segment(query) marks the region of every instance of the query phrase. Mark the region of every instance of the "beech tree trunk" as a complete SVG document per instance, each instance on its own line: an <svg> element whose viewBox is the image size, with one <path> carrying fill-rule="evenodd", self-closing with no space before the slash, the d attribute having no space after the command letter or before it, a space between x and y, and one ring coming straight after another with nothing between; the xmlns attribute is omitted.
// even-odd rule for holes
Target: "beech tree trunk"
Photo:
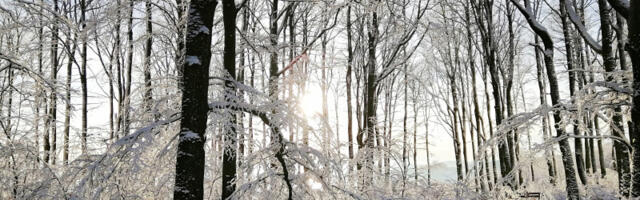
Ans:
<svg viewBox="0 0 640 200"><path fill-rule="evenodd" d="M516 0L510 0L515 4L518 9L524 16L531 28L541 39L544 45L544 52L543 52L546 70L550 88L552 105L559 105L560 101L560 97L558 87L558 83L555 72L555 67L553 61L553 56L554 52L553 41L546 29L541 24L536 21L529 5L528 0L525 0L525 6L520 5ZM560 125L562 119L560 111L553 111L554 122L554 126L556 130L557 137L562 138L559 142L563 162L566 181L567 195L568 199L580 199L580 193L575 173L573 158L568 140L565 135L564 129Z"/></svg>
<svg viewBox="0 0 640 200"><path fill-rule="evenodd" d="M85 31L81 35L81 67L79 72L81 84L82 96L81 120L82 120L81 130L81 134L82 154L88 154L87 139L87 128L88 124L87 117L88 107L87 94L88 96L87 77L86 75L87 71L87 37L86 25L87 27L86 17L87 5L86 0L81 0L80 6L81 12L81 18L80 18L82 30Z"/></svg>
<svg viewBox="0 0 640 200"><path fill-rule="evenodd" d="M560 7L561 19L563 31L564 39L567 64L567 68L569 72L569 86L570 96L573 97L576 92L576 77L574 57L574 50L572 44L573 39L572 30L570 26L570 22L568 20L568 16L564 0L560 1ZM574 138L575 155L577 168L579 177L582 183L586 185L587 181L585 170L583 154L583 146L581 138ZM574 135L581 135L576 124L578 120L573 120L572 126Z"/></svg>
<svg viewBox="0 0 640 200"><path fill-rule="evenodd" d="M236 8L233 0L223 0L222 5L224 28L224 58L223 56L224 68L227 75L225 75L227 80L224 81L224 101L233 104L236 100L236 87L234 81L236 79L235 54L236 43L235 39L236 23ZM236 169L237 145L236 147L237 134L235 125L237 124L236 114L230 109L225 112L230 121L225 123L223 128L224 134L224 145L222 159L222 199L229 199L235 190L236 186Z"/></svg>
<svg viewBox="0 0 640 200"><path fill-rule="evenodd" d="M211 54L211 33L213 22L213 18L217 1L203 0L192 0L187 11L188 16L187 33L185 43L185 55L182 69L183 73L182 83L180 88L182 93L181 107L182 118L180 122L180 129L177 152L174 192L173 199L203 199L203 190L205 155L204 146L207 115L209 109L207 97L208 93L208 87L209 69Z"/></svg>

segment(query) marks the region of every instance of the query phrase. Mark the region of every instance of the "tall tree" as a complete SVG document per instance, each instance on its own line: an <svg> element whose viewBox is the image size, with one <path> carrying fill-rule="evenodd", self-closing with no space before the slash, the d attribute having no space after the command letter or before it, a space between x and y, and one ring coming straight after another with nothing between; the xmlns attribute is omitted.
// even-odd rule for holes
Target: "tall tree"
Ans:
<svg viewBox="0 0 640 200"><path fill-rule="evenodd" d="M81 129L81 134L82 154L88 154L87 133L87 129L88 123L87 119L88 109L88 102L87 95L88 97L87 74L87 38L88 36L86 15L87 9L87 4L86 0L80 0L81 17L80 15L81 29L82 31L80 36L81 38L81 49L80 53L81 59L81 66L79 72L81 84L82 96L82 108L81 112L82 114L81 118L82 122Z"/></svg>
<svg viewBox="0 0 640 200"><path fill-rule="evenodd" d="M608 82L614 81L614 78L611 73L615 71L616 66L615 57L613 49L613 34L611 22L613 18L610 12L610 8L605 0L600 0L598 1L600 16L602 39L602 43L596 43L586 31L582 22L578 20L578 18L571 4L567 3L566 0L562 0L560 3L562 10L566 10L564 15L569 15L571 20L577 28L579 32L589 46L593 48L597 52L602 55L604 68L607 73L604 78ZM619 140L615 140L613 145L615 150L616 165L618 173L618 180L620 192L624 196L629 196L631 172L629 162L629 149L625 146L623 142ZM611 121L610 130L612 131L612 135L619 138L625 138L623 128L623 120L621 112L622 110L621 106L615 106L613 115Z"/></svg>
<svg viewBox="0 0 640 200"><path fill-rule="evenodd" d="M143 72L144 76L144 86L143 109L145 113L150 114L152 111L152 100L153 92L151 78L151 67L152 63L151 61L153 42L153 33L152 10L152 4L151 0L146 0L145 2L146 14L145 18L146 22L146 36L144 60Z"/></svg>
<svg viewBox="0 0 640 200"><path fill-rule="evenodd" d="M516 0L511 0L525 18L530 27L541 39L544 45L544 53L543 53L547 75L550 87L551 99L553 105L559 105L560 99L557 80L555 70L555 66L553 62L554 50L553 41L547 29L543 26L535 19L528 0L525 0L525 6L523 6ZM567 197L570 199L580 199L580 192L579 190L575 172L573 159L569 143L566 137L564 130L560 125L562 118L559 111L554 111L553 113L554 121L557 137L562 138L559 142L565 174L567 191Z"/></svg>
<svg viewBox="0 0 640 200"><path fill-rule="evenodd" d="M569 85L570 95L573 96L576 94L576 75L575 68L574 55L573 40L572 29L569 22L567 11L565 4L565 0L559 1L560 8L561 22L563 30L567 68L569 72ZM574 143L576 163L579 177L583 184L587 184L587 180L585 171L585 167L583 155L583 147L581 138L575 138ZM577 119L573 121L573 129L574 135L581 135L581 132L576 124L577 123Z"/></svg>
<svg viewBox="0 0 640 200"><path fill-rule="evenodd" d="M237 100L235 83L236 75L235 59L236 37L236 16L237 14L234 0L222 0L222 6L224 29L224 52L223 56L224 68L226 72L224 84L224 89L223 93L225 102L233 102ZM237 120L237 116L230 108L226 113L230 121L225 123L224 128L224 143L222 165L222 199L229 199L235 190L236 186L236 172L237 148L236 144L237 136L236 128Z"/></svg>
<svg viewBox="0 0 640 200"><path fill-rule="evenodd" d="M58 44L59 40L58 35L58 18L54 17L53 23L51 29L51 66L50 79L54 85L51 89L49 100L49 118L48 116L50 127L49 127L51 138L51 164L55 165L56 161L57 143L57 128L56 124L57 120L57 93L56 89L57 85L58 61ZM54 11L54 15L58 15L59 9L58 0L54 0L53 3Z"/></svg>
<svg viewBox="0 0 640 200"><path fill-rule="evenodd" d="M348 154L350 161L350 163L354 157L353 141L353 133L352 135L353 127L353 114L351 90L352 90L352 67L354 59L353 55L352 36L351 8L350 4L347 9L346 25L347 33L347 55L348 53L347 60L346 81L347 115L347 128L348 146L349 150ZM349 169L351 169L351 162L350 164Z"/></svg>
<svg viewBox="0 0 640 200"><path fill-rule="evenodd" d="M180 89L182 93L181 107L182 118L180 121L180 129L176 159L174 194L173 199L203 199L203 189L205 158L204 144L208 109L207 97L208 91L209 68L211 59L211 32L213 24L213 19L217 1L205 0L192 0L189 5L187 15L188 20L185 43L185 54L181 69L183 74L182 83Z"/></svg>

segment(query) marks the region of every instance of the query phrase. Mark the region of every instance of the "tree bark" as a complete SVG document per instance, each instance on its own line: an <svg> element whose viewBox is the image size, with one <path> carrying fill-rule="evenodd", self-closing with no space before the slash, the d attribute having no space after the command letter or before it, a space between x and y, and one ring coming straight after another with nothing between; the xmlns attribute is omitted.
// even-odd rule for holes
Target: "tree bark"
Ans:
<svg viewBox="0 0 640 200"><path fill-rule="evenodd" d="M49 113L50 127L51 143L51 164L55 165L56 161L57 143L57 128L56 124L57 120L57 100L56 89L57 85L58 61L58 25L57 18L54 19L51 30L51 68L50 79L53 83L53 87L51 87L51 93L49 99ZM57 16L58 14L59 8L57 0L54 0L54 11Z"/></svg>
<svg viewBox="0 0 640 200"><path fill-rule="evenodd" d="M229 103L232 105L236 100L236 87L234 82L236 78L235 55L236 42L235 40L236 36L235 32L236 26L236 8L233 0L223 0L222 5L224 28L224 53L223 58L224 66L227 76L224 82L224 101ZM222 168L222 199L229 199L235 190L236 186L236 172L237 148L236 144L237 136L235 124L237 124L236 114L231 109L227 109L226 112L230 121L225 123L223 128L224 134L224 142Z"/></svg>
<svg viewBox="0 0 640 200"><path fill-rule="evenodd" d="M188 9L188 18L187 33L185 42L185 59L183 63L183 77L181 87L182 94L181 107L182 118L180 124L180 129L176 160L176 164L174 194L174 199L203 199L203 187L205 156L204 146L208 107L207 97L208 93L208 87L209 69L211 54L211 33L213 22L213 18L217 1L201 0L192 0Z"/></svg>
<svg viewBox="0 0 640 200"><path fill-rule="evenodd" d="M614 57L613 44L613 38L614 36L611 27L611 20L613 19L610 12L611 9L605 0L598 0L600 16L602 39L602 53L604 69L609 75L605 75L605 80L610 82L615 80L610 74L614 72L616 67L616 62ZM630 181L631 175L629 160L630 150L622 143L616 140L613 145L616 153L616 161L618 172L618 180L620 192L623 196L629 196L629 190L631 187ZM623 131L617 131L623 129L623 119L621 113L622 109L619 105L614 108L614 113L611 120L611 134L618 137L625 138Z"/></svg>
<svg viewBox="0 0 640 200"><path fill-rule="evenodd" d="M510 0L515 4L519 11L523 14L529 25L533 30L541 39L544 45L544 52L543 52L547 76L549 81L552 104L555 106L560 104L560 97L558 87L558 83L555 72L555 67L553 61L554 48L552 38L545 28L541 24L536 21L529 5L528 0L525 0L525 8L515 0ZM557 137L562 138L559 143L563 162L566 181L567 195L568 199L580 199L580 193L576 177L572 155L569 143L567 138L563 138L565 135L564 129L560 125L562 119L559 111L554 111L553 113L554 121Z"/></svg>
<svg viewBox="0 0 640 200"><path fill-rule="evenodd" d="M86 16L87 6L86 0L81 0L80 6L81 10L81 17L80 19L83 32L81 34L81 67L79 72L80 76L81 83L82 97L82 105L81 118L82 122L81 129L81 134L82 154L88 154L87 133L87 124L88 126L87 116L88 112L87 107L88 101L87 97L88 93L87 86L87 75L86 77L87 69L87 28Z"/></svg>
<svg viewBox="0 0 640 200"><path fill-rule="evenodd" d="M351 84L352 80L352 75L353 53L352 41L351 14L351 6L349 5L347 9L346 30L347 28L347 54L348 52L347 60L346 80L347 110L347 128L348 146L349 150L348 154L350 159L349 170L352 170L351 163L354 157L353 141L353 135L352 131L353 127L352 114L351 92L352 86Z"/></svg>
<svg viewBox="0 0 640 200"><path fill-rule="evenodd" d="M567 66L569 73L569 84L570 96L573 97L576 92L576 77L574 57L574 50L572 44L573 37L571 33L571 29L565 4L565 0L559 1L560 5L561 21L563 29ZM584 162L583 153L583 148L582 139L578 138L574 138L574 144L575 150L574 152L576 160L577 170L580 179L583 184L587 184ZM577 125L576 126L577 120L573 120L572 127L575 135L581 135ZM576 102L573 99L572 102Z"/></svg>
<svg viewBox="0 0 640 200"><path fill-rule="evenodd" d="M153 94L151 78L151 59L153 40L152 9L152 5L151 0L146 0L145 4L146 12L146 38L144 60L143 75L144 73L144 86L143 109L147 116L151 117L154 115L150 115L152 111Z"/></svg>

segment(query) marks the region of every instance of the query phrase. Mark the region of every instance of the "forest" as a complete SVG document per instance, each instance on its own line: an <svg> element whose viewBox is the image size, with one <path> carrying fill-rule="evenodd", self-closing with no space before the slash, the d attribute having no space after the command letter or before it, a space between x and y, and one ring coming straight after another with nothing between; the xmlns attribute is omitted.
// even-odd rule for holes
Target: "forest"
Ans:
<svg viewBox="0 0 640 200"><path fill-rule="evenodd" d="M640 122L640 69L640 0L0 0L0 199L528 199L640 199Z"/></svg>

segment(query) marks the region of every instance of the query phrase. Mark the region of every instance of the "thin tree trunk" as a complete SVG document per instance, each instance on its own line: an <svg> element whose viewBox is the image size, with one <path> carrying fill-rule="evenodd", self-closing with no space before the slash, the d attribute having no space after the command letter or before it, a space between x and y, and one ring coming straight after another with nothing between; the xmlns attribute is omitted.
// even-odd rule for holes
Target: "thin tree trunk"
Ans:
<svg viewBox="0 0 640 200"><path fill-rule="evenodd" d="M406 184L407 175L408 171L408 163L407 165L408 159L407 138L408 130L407 126L408 114L408 79L407 64L405 64L404 67L404 86L403 84L404 90L404 96L403 101L404 99L403 122L403 129L402 152L402 177L403 187L402 194L404 197L404 187Z"/></svg>
<svg viewBox="0 0 640 200"><path fill-rule="evenodd" d="M224 56L223 60L224 64L224 69L228 75L225 75L228 80L224 80L224 101L232 105L236 100L236 89L234 81L236 79L235 54L236 42L235 40L236 36L235 32L236 26L236 8L233 0L222 0L222 6L224 26ZM224 133L224 140L222 160L222 199L227 199L231 197L236 187L236 180L237 140L237 134L235 124L237 124L237 116L232 110L227 110L229 121L224 123L223 131Z"/></svg>
<svg viewBox="0 0 640 200"><path fill-rule="evenodd" d="M571 28L568 19L567 12L564 0L560 2L560 6L561 20L563 29L567 66L569 73L569 84L570 96L574 96L576 89L576 82L575 78L576 74L574 70L574 58L573 54L574 52L572 44L573 37L571 33ZM579 177L582 183L586 185L587 182L584 163L582 139L578 138L575 138L574 141L576 163ZM572 124L574 135L581 135L576 124L578 120L573 120Z"/></svg>
<svg viewBox="0 0 640 200"><path fill-rule="evenodd" d="M604 69L608 73L613 73L616 69L616 62L614 57L613 44L613 34L610 21L613 19L610 12L610 8L605 0L598 0L600 16L602 39L602 53ZM615 149L616 157L616 161L618 172L618 180L620 192L625 197L629 196L629 191L631 188L631 170L629 161L630 151L624 144L616 140L613 145ZM611 120L611 134L618 137L625 138L624 131L617 131L619 130L623 130L623 118L621 114L622 109L619 105L614 108L614 113ZM605 75L605 80L610 82L615 81L613 75Z"/></svg>
<svg viewBox="0 0 640 200"><path fill-rule="evenodd" d="M529 6L529 2L525 1L525 8L515 0L511 0L525 17L532 30L541 38L544 45L544 57L545 65L550 87L552 105L559 105L560 101L560 98L557 78L556 80L555 67L553 61L554 48L552 38L543 26L537 22L533 15ZM568 199L580 199L580 192L577 183L572 155L569 143L567 138L563 138L559 142L564 168L566 181L567 195ZM557 137L561 138L565 136L564 130L560 125L562 119L559 111L553 111L554 120L554 124L556 131Z"/></svg>
<svg viewBox="0 0 640 200"><path fill-rule="evenodd" d="M82 154L86 155L88 153L87 134L87 128L88 124L87 117L88 112L87 108L88 101L87 96L88 94L87 77L87 29L86 15L87 7L86 0L81 0L80 6L81 10L81 18L80 18L82 30L81 37L82 44L81 45L81 66L79 74L80 74L81 85L82 95L82 105L81 118L82 122L81 129L81 134Z"/></svg>
<svg viewBox="0 0 640 200"><path fill-rule="evenodd" d="M547 102L546 83L544 75L544 64L542 52L539 48L540 44L539 37L534 35L535 39L535 51L537 74L537 81L538 87L540 94L540 102L541 106L547 106ZM550 183L555 185L556 181L556 177L554 160L553 151L554 151L553 145L545 149L545 155L547 163L549 178ZM542 119L542 128L543 140L546 142L551 134L548 131L548 114L544 112Z"/></svg>
<svg viewBox="0 0 640 200"><path fill-rule="evenodd" d="M68 165L69 155L69 144L70 142L69 137L70 133L71 107L71 90L72 70L72 66L74 62L77 45L73 42L73 46L70 51L68 57L66 69L67 72L66 77L66 97L65 110L64 133L63 160L64 165ZM73 39L71 39L71 32L69 27L69 33L65 49L69 49L69 46L73 41L77 40L77 34L74 34ZM111 92L112 95L112 89Z"/></svg>
<svg viewBox="0 0 640 200"><path fill-rule="evenodd" d="M425 147L427 163L427 182L428 186L431 186L431 173L430 160L429 141L429 125L428 112L426 109L428 108L425 108Z"/></svg>
<svg viewBox="0 0 640 200"><path fill-rule="evenodd" d="M129 134L130 126L131 125L130 118L130 114L131 94L132 78L133 56L133 20L134 0L129 0L129 8L128 6L129 12L128 20L127 41L128 45L127 50L128 56L127 54L126 77L123 78L125 83L124 90L124 96L123 100L124 102L121 111L123 111L123 129L122 136L125 136Z"/></svg>
<svg viewBox="0 0 640 200"><path fill-rule="evenodd" d="M51 164L55 165L56 161L57 143L57 128L56 124L57 120L57 100L56 89L57 85L58 59L58 27L57 18L54 18L54 21L52 25L51 48L51 66L50 81L52 81L53 85L51 88L51 93L49 98L50 102L49 109L50 124L51 144ZM54 0L54 11L57 15L59 9L57 0Z"/></svg>
<svg viewBox="0 0 640 200"><path fill-rule="evenodd" d="M347 11L347 20L346 18L347 23L346 27L347 31L347 51L348 55L347 59L346 81L347 109L347 128L348 146L349 150L348 155L349 155L350 163L348 167L350 171L352 168L352 161L354 157L353 140L352 142L353 136L352 130L353 128L352 116L351 93L352 85L351 87L352 77L353 51L352 43L351 14L351 7L349 4Z"/></svg>
<svg viewBox="0 0 640 200"><path fill-rule="evenodd" d="M151 117L154 115L150 115L152 111L152 103L153 101L151 75L151 59L153 39L152 12L152 5L151 0L146 0L145 4L146 12L146 38L144 60L143 75L144 73L144 89L143 106L144 112L147 116Z"/></svg>

